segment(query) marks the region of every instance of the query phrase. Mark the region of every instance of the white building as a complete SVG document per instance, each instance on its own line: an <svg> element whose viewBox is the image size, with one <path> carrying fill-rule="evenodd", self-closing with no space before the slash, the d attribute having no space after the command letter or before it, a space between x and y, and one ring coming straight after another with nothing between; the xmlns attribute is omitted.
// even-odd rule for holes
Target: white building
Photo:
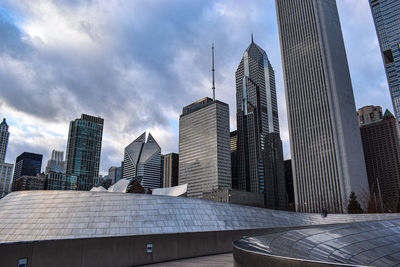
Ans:
<svg viewBox="0 0 400 267"><path fill-rule="evenodd" d="M357 121L355 102L338 12L335 0L306 0L298 1L276 0L285 87L292 158L296 210L304 212L320 212L324 208L332 212L346 212L349 196L353 190L365 208L369 192L367 177L359 128Z"/></svg>
<svg viewBox="0 0 400 267"><path fill-rule="evenodd" d="M66 165L64 158L64 152L62 151L52 150L51 158L52 159L48 160L46 168L46 173L53 172L61 173L65 173L65 169Z"/></svg>

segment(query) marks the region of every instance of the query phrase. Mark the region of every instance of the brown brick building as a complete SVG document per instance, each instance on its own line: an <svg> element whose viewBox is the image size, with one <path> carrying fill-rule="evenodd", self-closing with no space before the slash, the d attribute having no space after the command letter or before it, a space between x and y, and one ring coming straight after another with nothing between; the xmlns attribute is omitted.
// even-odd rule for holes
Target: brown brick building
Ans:
<svg viewBox="0 0 400 267"><path fill-rule="evenodd" d="M26 175L22 176L14 181L13 190L14 191L33 190L44 190L45 188L46 176L43 174L39 174L36 176L28 176Z"/></svg>
<svg viewBox="0 0 400 267"><path fill-rule="evenodd" d="M369 186L371 194L371 203L373 208L380 212L383 210L385 212L400 212L400 148L398 126L395 117L388 109L382 118L370 118L366 120L364 111L364 119L358 122L363 122L360 127L368 178ZM362 109L359 110L358 115L363 114Z"/></svg>

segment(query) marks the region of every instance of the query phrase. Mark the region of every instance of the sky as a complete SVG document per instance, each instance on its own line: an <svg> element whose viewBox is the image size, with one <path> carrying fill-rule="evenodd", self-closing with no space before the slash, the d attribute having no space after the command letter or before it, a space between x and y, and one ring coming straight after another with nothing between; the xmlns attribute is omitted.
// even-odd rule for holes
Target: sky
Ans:
<svg viewBox="0 0 400 267"><path fill-rule="evenodd" d="M52 149L66 151L69 121L80 117L84 113L104 118L100 173L105 175L110 166L119 166L126 146L145 131L150 131L162 149L162 153L178 152L179 132L179 116L184 106L207 96L212 96L211 53L211 43L215 44L216 98L230 105L230 130L236 130L235 72L245 50L250 45L252 32L255 42L265 50L275 71L278 100L281 137L283 142L285 159L290 158L289 137L275 4L274 0L134 0L130 1L116 0L42 0L28 1L0 0L0 117L6 118L10 128L10 134L6 162L14 163L17 156L24 151L43 154L43 171ZM337 0L357 109L366 105L377 105L393 110L382 60L368 0Z"/></svg>

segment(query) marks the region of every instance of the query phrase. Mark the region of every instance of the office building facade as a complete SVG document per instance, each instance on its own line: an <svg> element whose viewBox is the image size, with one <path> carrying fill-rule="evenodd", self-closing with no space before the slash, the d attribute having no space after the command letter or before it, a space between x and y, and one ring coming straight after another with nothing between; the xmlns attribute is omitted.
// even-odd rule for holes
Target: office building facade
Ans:
<svg viewBox="0 0 400 267"><path fill-rule="evenodd" d="M365 209L367 197L360 198L368 194L368 185L360 135L355 112L355 104L339 17L335 0L306 0L302 1L288 0L276 0L276 3L284 77L292 159L295 193L296 210L304 212L320 212L324 208L331 212L346 212L347 203L352 190L356 195Z"/></svg>
<svg viewBox="0 0 400 267"><path fill-rule="evenodd" d="M9 136L9 130L8 132L9 127L7 123L5 118L3 118L3 120L0 124L0 163L6 162L5 161L5 159L7 148Z"/></svg>
<svg viewBox="0 0 400 267"><path fill-rule="evenodd" d="M288 210L288 199L286 190L285 175L282 141L281 141L279 133L273 132L265 134L264 149L264 165L265 189L264 193L265 199L265 208L272 209Z"/></svg>
<svg viewBox="0 0 400 267"><path fill-rule="evenodd" d="M400 44L400 23L399 25L400 17L400 2L397 0L369 0L371 9L375 24L376 31L378 36L383 61L385 68L393 105L395 112L396 118L400 120Z"/></svg>
<svg viewBox="0 0 400 267"><path fill-rule="evenodd" d="M24 175L15 180L13 186L13 191L35 190L44 190L45 188L46 177L45 174L39 174L35 176Z"/></svg>
<svg viewBox="0 0 400 267"><path fill-rule="evenodd" d="M66 164L64 160L64 153L65 152L61 151L52 150L50 161L49 159L46 166L46 173L52 172L65 173L65 166Z"/></svg>
<svg viewBox="0 0 400 267"><path fill-rule="evenodd" d="M32 153L26 152L24 152L18 156L16 160L14 173L13 182L17 179L22 176L35 176L40 173L41 173L41 168L43 155L39 154Z"/></svg>
<svg viewBox="0 0 400 267"><path fill-rule="evenodd" d="M48 190L76 190L77 188L77 177L75 176L66 175L65 173L55 172L48 172L50 173L46 173L45 188L43 189Z"/></svg>
<svg viewBox="0 0 400 267"><path fill-rule="evenodd" d="M188 197L202 198L203 193L222 188L231 188L231 170L230 147L229 108L227 104L217 100L215 102L210 98L205 98L183 108L183 111L179 121L179 185L188 184L188 189L187 193Z"/></svg>
<svg viewBox="0 0 400 267"><path fill-rule="evenodd" d="M235 189L239 189L238 172L238 155L237 146L238 140L237 131L234 131L230 133L230 142L231 162L231 168L232 184L232 188Z"/></svg>
<svg viewBox="0 0 400 267"><path fill-rule="evenodd" d="M166 155L164 155L163 174L163 186L164 188L176 186L178 185L179 164L179 154L175 153L170 153Z"/></svg>
<svg viewBox="0 0 400 267"><path fill-rule="evenodd" d="M263 50L252 41L250 45L246 50L236 71L236 95L237 117L238 147L238 175L239 189L251 192L265 192L265 182L264 141L265 135L270 132L275 132L279 133L279 123L277 110L275 80L273 69L264 50Z"/></svg>
<svg viewBox="0 0 400 267"><path fill-rule="evenodd" d="M151 134L149 133L146 141L146 132L145 132L125 148L124 152L123 171L123 178L128 179L141 178L141 184L144 188L148 189L161 188L161 148Z"/></svg>
<svg viewBox="0 0 400 267"><path fill-rule="evenodd" d="M283 161L282 146L279 134L279 123L275 79L275 74L265 51L256 44L252 38L251 43L244 53L236 72L236 94L237 116L237 160L238 164L237 177L237 185L240 190L263 193L265 196L265 206L269 208L286 209L285 201L286 197L284 183ZM274 142L275 138L280 139ZM269 145L265 144L269 141ZM280 144L280 148L276 147ZM234 184L236 187L236 180Z"/></svg>
<svg viewBox="0 0 400 267"><path fill-rule="evenodd" d="M2 122L0 124L0 198L4 197L6 195L10 192L11 192L12 186L12 177L13 167L14 165L9 163L5 163L5 159L7 148L9 137L9 127L7 123L5 117Z"/></svg>
<svg viewBox="0 0 400 267"><path fill-rule="evenodd" d="M398 128L396 119L388 109L382 118L362 124L360 128L368 177L368 181L371 195L370 203L374 203L372 207L376 212L400 212L400 145ZM361 108L358 112L359 114L363 113ZM369 107L364 108L369 109Z"/></svg>
<svg viewBox="0 0 400 267"><path fill-rule="evenodd" d="M291 211L295 211L295 205L294 188L293 183L292 164L290 159L284 161L285 174L286 190L288 198L288 206L289 204L288 210Z"/></svg>
<svg viewBox="0 0 400 267"><path fill-rule="evenodd" d="M12 186L12 180L13 164L12 164L1 162L0 165L0 198L4 197L6 195L10 192L11 192Z"/></svg>
<svg viewBox="0 0 400 267"><path fill-rule="evenodd" d="M84 114L81 117L70 122L66 156L66 174L70 176L77 176L77 190L91 190L95 185L98 179L99 175L100 158L101 152L103 129L104 119Z"/></svg>
<svg viewBox="0 0 400 267"><path fill-rule="evenodd" d="M378 106L368 105L370 106L365 106L357 111L357 114L359 126L360 126L378 121L382 120L383 116L382 111L382 107Z"/></svg>
<svg viewBox="0 0 400 267"><path fill-rule="evenodd" d="M108 175L107 179L110 179L112 181L112 185L113 184L119 181L122 177L122 167L120 167L114 166L110 167L108 171Z"/></svg>

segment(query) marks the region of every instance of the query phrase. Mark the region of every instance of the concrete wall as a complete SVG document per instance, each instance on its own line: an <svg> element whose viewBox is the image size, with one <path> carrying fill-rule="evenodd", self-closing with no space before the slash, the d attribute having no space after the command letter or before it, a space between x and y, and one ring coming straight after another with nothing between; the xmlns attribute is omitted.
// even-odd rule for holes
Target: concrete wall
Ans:
<svg viewBox="0 0 400 267"><path fill-rule="evenodd" d="M24 242L0 244L0 266L17 266L18 259L27 258L29 267L34 267L38 266L43 267L50 266L66 267L73 266L133 266L178 259L199 256L229 252L232 251L232 242L240 238L244 235L258 235L270 232L270 229L260 229L256 230L229 231L215 232L205 232L170 234L146 235L122 237L77 239ZM147 253L147 244L153 244L153 253Z"/></svg>
<svg viewBox="0 0 400 267"><path fill-rule="evenodd" d="M80 239L75 239L6 243L0 244L0 266L17 266L18 259L24 258L28 258L28 267L44 267L97 266L133 266L200 256L232 252L232 242L246 236L254 236L283 231L290 228L271 228L269 229L258 229L185 233L167 234L144 235L113 237ZM152 244L153 248L153 253L147 253L147 244ZM292 227L289 229L297 229L308 228L309 226Z"/></svg>

